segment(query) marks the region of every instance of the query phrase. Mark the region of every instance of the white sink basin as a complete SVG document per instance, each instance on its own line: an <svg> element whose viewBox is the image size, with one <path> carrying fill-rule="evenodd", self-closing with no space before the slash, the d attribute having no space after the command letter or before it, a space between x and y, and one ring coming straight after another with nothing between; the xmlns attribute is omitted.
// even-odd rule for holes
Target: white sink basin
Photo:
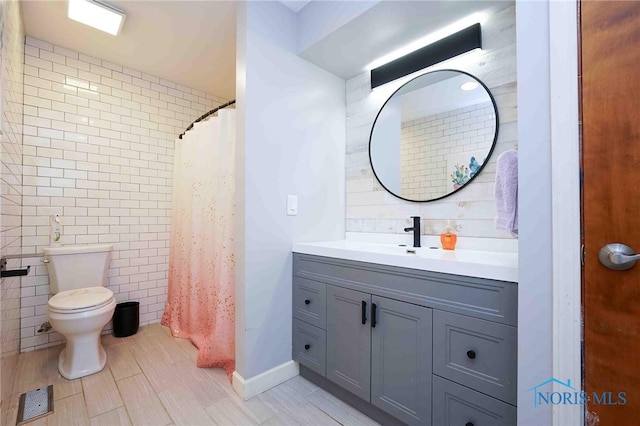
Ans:
<svg viewBox="0 0 640 426"><path fill-rule="evenodd" d="M386 244L379 244L346 240L310 243L298 243L293 245L293 252L394 266L460 275L516 282L518 278L518 255L513 253L494 252L471 250L460 250L450 251L439 248L433 249L426 247L417 248Z"/></svg>

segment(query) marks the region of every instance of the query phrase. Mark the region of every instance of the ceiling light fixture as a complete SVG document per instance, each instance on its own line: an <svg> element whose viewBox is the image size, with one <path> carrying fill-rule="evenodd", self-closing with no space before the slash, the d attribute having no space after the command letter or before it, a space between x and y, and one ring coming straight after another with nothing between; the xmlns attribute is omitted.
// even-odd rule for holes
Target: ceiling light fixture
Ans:
<svg viewBox="0 0 640 426"><path fill-rule="evenodd" d="M122 27L126 16L124 11L118 9L113 6L107 4L96 0L68 0L68 17L71 19L115 36L118 35Z"/></svg>
<svg viewBox="0 0 640 426"><path fill-rule="evenodd" d="M480 22L470 26L445 37L385 64L371 70L371 89L376 87L452 58L462 54L482 48L481 26Z"/></svg>
<svg viewBox="0 0 640 426"><path fill-rule="evenodd" d="M470 91L475 89L479 87L479 83L474 81L470 81L463 83L460 87L461 90L466 91Z"/></svg>
<svg viewBox="0 0 640 426"><path fill-rule="evenodd" d="M408 54L425 46L433 43L474 24L478 23L482 24L487 20L488 14L484 12L479 12L470 15L431 33L377 59L366 66L366 70L371 70Z"/></svg>

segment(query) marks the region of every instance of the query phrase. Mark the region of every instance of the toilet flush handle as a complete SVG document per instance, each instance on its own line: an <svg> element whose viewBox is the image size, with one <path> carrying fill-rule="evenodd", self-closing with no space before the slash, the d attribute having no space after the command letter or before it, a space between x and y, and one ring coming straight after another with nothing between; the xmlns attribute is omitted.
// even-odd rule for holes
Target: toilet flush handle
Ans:
<svg viewBox="0 0 640 426"><path fill-rule="evenodd" d="M50 263L50 260L45 258L42 262L45 263Z"/></svg>

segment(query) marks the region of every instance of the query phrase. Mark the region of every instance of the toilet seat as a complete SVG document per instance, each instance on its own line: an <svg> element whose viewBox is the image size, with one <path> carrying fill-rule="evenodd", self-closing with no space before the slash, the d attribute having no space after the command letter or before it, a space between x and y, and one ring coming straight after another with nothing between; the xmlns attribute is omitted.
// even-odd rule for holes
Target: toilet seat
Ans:
<svg viewBox="0 0 640 426"><path fill-rule="evenodd" d="M91 287L79 289L69 290L58 293L49 299L48 304L50 311L58 313L62 313L73 314L98 309L109 304L115 299L112 291L104 287L99 287Z"/></svg>

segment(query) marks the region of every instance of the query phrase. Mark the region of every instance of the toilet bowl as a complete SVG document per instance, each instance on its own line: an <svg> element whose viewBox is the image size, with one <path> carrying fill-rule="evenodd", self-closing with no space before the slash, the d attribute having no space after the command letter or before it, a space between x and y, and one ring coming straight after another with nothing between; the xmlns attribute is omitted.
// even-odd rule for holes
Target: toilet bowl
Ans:
<svg viewBox="0 0 640 426"><path fill-rule="evenodd" d="M48 316L51 326L65 338L66 345L59 355L58 369L63 378L74 379L101 371L107 363L106 353L101 343L100 336L102 330L112 317L117 305L112 291L106 287L112 245L91 245L89 246L72 246L45 248L43 250L50 281L50 293L54 295L48 300Z"/></svg>
<svg viewBox="0 0 640 426"><path fill-rule="evenodd" d="M100 341L100 335L103 328L112 317L116 306L116 302L113 294L109 289L102 287L93 287L84 289L65 291L57 294L50 299L48 305L48 315L49 321L53 328L65 337L66 346L59 356L58 369L61 375L68 379L74 379L101 371L106 364L107 358Z"/></svg>

